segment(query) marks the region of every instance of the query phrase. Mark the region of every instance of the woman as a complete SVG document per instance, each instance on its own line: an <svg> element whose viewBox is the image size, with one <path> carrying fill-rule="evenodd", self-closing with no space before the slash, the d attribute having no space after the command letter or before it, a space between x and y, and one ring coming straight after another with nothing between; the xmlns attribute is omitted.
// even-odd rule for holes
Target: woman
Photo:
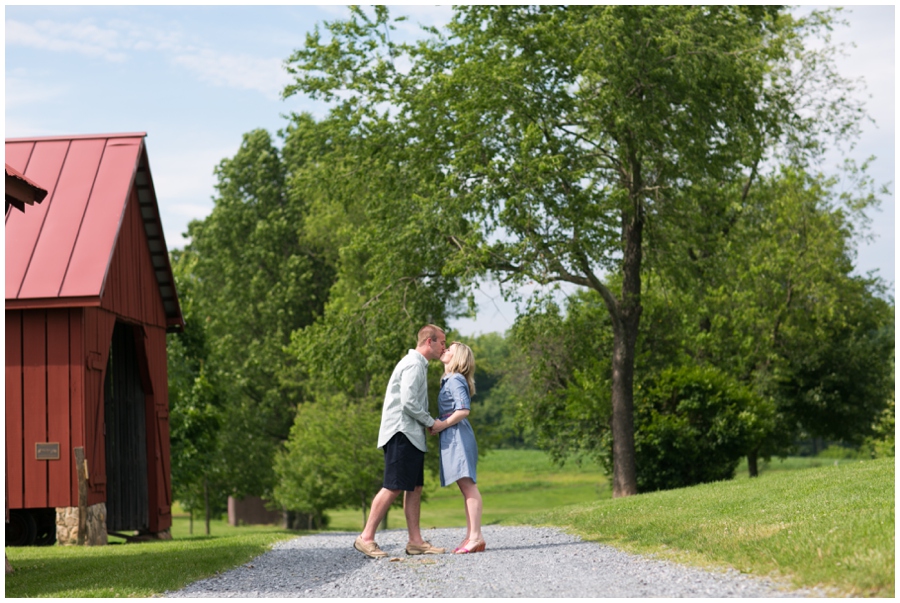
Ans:
<svg viewBox="0 0 900 603"><path fill-rule="evenodd" d="M464 344L454 341L439 358L446 365L438 399L438 410L441 421L435 425L432 432L440 434L440 446L441 454L440 473L441 487L457 482L464 498L467 523L467 536L453 553L461 554L483 552L486 546L481 530L482 498L476 484L477 446L473 430L467 419L471 405L471 396L475 394L474 377L475 364L472 350Z"/></svg>

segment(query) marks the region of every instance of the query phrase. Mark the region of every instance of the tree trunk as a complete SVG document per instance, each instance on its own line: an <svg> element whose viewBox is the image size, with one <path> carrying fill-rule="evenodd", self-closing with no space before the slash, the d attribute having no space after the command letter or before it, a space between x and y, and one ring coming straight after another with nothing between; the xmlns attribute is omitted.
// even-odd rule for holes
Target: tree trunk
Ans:
<svg viewBox="0 0 900 603"><path fill-rule="evenodd" d="M208 483L206 478L204 478L204 495L205 517L205 534L210 536L210 509L208 491Z"/></svg>
<svg viewBox="0 0 900 603"><path fill-rule="evenodd" d="M613 448L613 498L637 494L634 437L633 402L634 344L634 339L621 327L616 329L614 336L612 370L612 426Z"/></svg>
<svg viewBox="0 0 900 603"><path fill-rule="evenodd" d="M634 434L633 388L635 349L642 310L641 301L641 276L643 216L642 207L638 194L633 193L631 207L622 213L622 232L624 247L622 266L622 297L618 303L618 311L613 318L614 334L612 368L612 425L613 447L613 498L637 494ZM640 167L635 161L634 182L636 191L640 190Z"/></svg>
<svg viewBox="0 0 900 603"><path fill-rule="evenodd" d="M758 453L757 449L752 451L747 454L748 466L749 477L758 477L759 474L758 469Z"/></svg>

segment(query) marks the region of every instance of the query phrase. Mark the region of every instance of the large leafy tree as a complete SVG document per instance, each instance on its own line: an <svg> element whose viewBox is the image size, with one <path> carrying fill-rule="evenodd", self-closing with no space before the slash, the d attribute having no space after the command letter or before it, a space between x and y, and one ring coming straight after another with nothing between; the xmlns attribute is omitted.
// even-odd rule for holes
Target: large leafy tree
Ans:
<svg viewBox="0 0 900 603"><path fill-rule="evenodd" d="M418 329L426 323L444 324L449 309L459 305L459 288L454 277L443 275L443 266L451 248L442 238L427 191L441 175L434 166L414 164L408 157L415 149L376 114L370 112L364 130L357 130L355 118L339 113L315 123L307 114L292 115L286 131L283 155L290 170L287 180L288 195L302 195L310 207L302 226L309 240L323 250L336 273L321 315L311 324L293 332L287 351L293 359L281 376L302 392L306 403L300 407L283 454L278 455L276 497L284 504L319 517L328 508L361 505L367 511L370 497L377 492L381 479L377 432L385 388L394 365L414 345ZM439 367L435 364L429 374L432 414L436 414ZM425 462L436 473L438 458L435 439ZM352 435L340 435L340 420L354 422ZM338 445L323 445L325 434L336 434Z"/></svg>
<svg viewBox="0 0 900 603"><path fill-rule="evenodd" d="M875 417L887 406L892 390L893 312L880 279L853 275L854 242L864 233L864 211L878 201L865 172L851 172L839 188L839 181L792 167L787 167L762 180L727 235L722 237L717 251L701 262L706 277L692 298L694 322L689 347L694 357L703 357L776 400L780 415L778 437L748 452L751 473L755 473L757 455L782 452L793 437L801 435L857 443L869 434ZM848 186L858 176L857 186Z"/></svg>
<svg viewBox="0 0 900 603"><path fill-rule="evenodd" d="M285 350L293 332L312 323L322 311L335 275L328 254L305 236L306 198L301 194L289 194L287 180L291 170L302 169L303 165L287 165L268 132L256 130L245 135L236 156L222 161L216 169L217 180L215 206L209 217L189 224L190 243L186 250L193 258L194 320L202 323L207 348L206 369L209 380L216 384L222 397L221 428L217 437L223 484L233 496L269 495L274 484L273 462L276 450L287 439L301 391L280 375L293 359Z"/></svg>
<svg viewBox="0 0 900 603"><path fill-rule="evenodd" d="M465 279L488 270L514 283L566 281L596 292L607 310L613 337L610 374L615 496L636 493L633 411L635 348L641 325L643 261L656 253L653 225L676 219L704 225L724 213L726 198L710 194L693 203L684 203L685 191L737 184L747 193L766 159L778 151L801 159L833 132L851 133L860 114L848 99L846 83L832 72L828 46L816 53L805 48L807 37L829 26L831 18L818 12L799 20L780 7L714 6L470 6L457 8L445 36L433 29L433 38L414 47L392 43L387 9L376 7L374 20L354 8L350 20L327 24L332 39L324 43L318 31L287 62L297 81L284 94L302 92L334 102L333 114L347 121L355 135L369 141L367 156L395 153L384 144L401 145L405 152L397 167L420 178L426 165L440 175L417 190L436 228L456 249L444 271ZM392 197L376 197L370 212L390 212L397 202ZM406 255L429 249L431 238L424 247L406 247ZM397 247L410 241L397 237Z"/></svg>
<svg viewBox="0 0 900 603"><path fill-rule="evenodd" d="M186 327L183 332L167 336L168 377L170 414L171 465L173 494L192 515L201 508L205 511L207 534L211 517L225 509L224 502L216 494L222 471L219 459L219 434L221 427L222 397L210 377L207 361L209 353L204 321L197 320L195 282L193 273L196 257L182 250L171 252L172 266Z"/></svg>
<svg viewBox="0 0 900 603"><path fill-rule="evenodd" d="M752 475L758 472L758 458L788 453L798 438L814 437L856 443L877 431L893 400L893 309L878 278L853 275L853 243L865 234L865 210L878 202L872 185L862 172L851 173L843 182L787 166L761 180L724 229L716 233L697 233L682 261L653 266L643 295L644 323L635 354L641 377L636 390L639 487L646 487L654 469L674 465L656 454L661 449L658 427L677 425L679 408L660 403L647 393L659 390L660 375L683 369L688 376L711 368L723 375L721 391L749 388L754 397L746 398L745 437L738 438ZM610 416L608 361L591 357L610 349L611 327L598 299L588 294L571 295L563 312L551 303L519 318L512 332L519 370L505 375L504 380L521 384L521 419L537 432L541 444L559 459L576 452L590 452L605 460L607 431L603 424L589 424L584 417L595 416L599 423ZM671 223L660 228L659 238L677 238L679 226ZM692 462L698 472L714 458L705 452ZM739 199L743 191L720 191ZM685 454L669 456L669 460L685 459ZM664 432L676 437L678 429Z"/></svg>
<svg viewBox="0 0 900 603"><path fill-rule="evenodd" d="M345 400L363 416L379 413L381 396L392 366L413 345L418 327L429 322L443 323L445 308L459 300L454 279L440 274L445 251L431 243L438 236L428 204L417 192L438 174L431 167L412 174L403 166L404 145L373 124L365 141L382 135L386 153L360 147L347 121L339 116L318 122L302 113L291 117L280 150L263 129L248 133L236 155L219 164L216 206L210 217L190 225L191 286L196 298L195 326L191 332L204 334L204 376L217 387L222 403L216 441L217 493L237 495L275 495L290 510L308 514L312 521L321 520L324 506L347 504L347 489L316 491L329 463L345 454L363 457L375 450L375 437L354 437L330 451L316 448L321 434L331 429L335 400ZM276 458L284 458L285 449L297 463L300 455L308 454L303 466L312 470L304 484L297 483L297 470L275 469ZM359 504L358 491L351 492L351 504ZM436 392L437 374L430 376ZM430 464L436 469L436 454Z"/></svg>
<svg viewBox="0 0 900 603"><path fill-rule="evenodd" d="M417 330L426 323L444 324L448 311L460 303L459 287L455 279L442 273L451 248L441 235L441 224L436 217L434 203L429 194L442 175L431 165L418 165L410 158L417 148L402 137L372 110L358 109L366 114L365 127L358 130L357 116L339 112L315 124L308 115L294 115L287 130L284 157L292 169L287 181L290 192L308 198L309 210L303 225L309 240L327 252L336 274L322 313L314 323L293 333L289 350L296 363L289 373L293 381L311 395L346 394L357 400L381 397L394 364L413 346Z"/></svg>

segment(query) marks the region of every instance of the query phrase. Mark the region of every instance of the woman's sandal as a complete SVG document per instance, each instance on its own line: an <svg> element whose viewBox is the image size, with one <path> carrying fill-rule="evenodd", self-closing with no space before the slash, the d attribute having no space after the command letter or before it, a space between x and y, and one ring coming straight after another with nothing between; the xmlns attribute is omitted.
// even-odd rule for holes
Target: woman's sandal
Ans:
<svg viewBox="0 0 900 603"><path fill-rule="evenodd" d="M479 541L475 541L474 545L470 548L466 546L460 547L453 552L460 554L476 553L485 551L486 545L484 539ZM467 541L467 545L471 542Z"/></svg>

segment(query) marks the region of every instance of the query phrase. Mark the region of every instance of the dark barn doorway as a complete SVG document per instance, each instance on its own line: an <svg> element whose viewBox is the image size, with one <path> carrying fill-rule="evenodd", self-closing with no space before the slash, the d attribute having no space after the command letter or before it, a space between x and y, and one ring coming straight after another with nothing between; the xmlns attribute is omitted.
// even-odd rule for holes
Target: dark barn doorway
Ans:
<svg viewBox="0 0 900 603"><path fill-rule="evenodd" d="M106 432L107 514L107 532L135 530L140 531L149 529L146 423L145 397L141 381L134 327L117 322L114 329L106 375L104 396Z"/></svg>

